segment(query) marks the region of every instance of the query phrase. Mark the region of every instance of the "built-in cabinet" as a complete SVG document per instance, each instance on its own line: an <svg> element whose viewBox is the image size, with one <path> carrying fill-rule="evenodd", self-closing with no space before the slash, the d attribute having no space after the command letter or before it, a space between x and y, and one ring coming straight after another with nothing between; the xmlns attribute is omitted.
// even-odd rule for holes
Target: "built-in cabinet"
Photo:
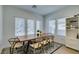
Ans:
<svg viewBox="0 0 79 59"><path fill-rule="evenodd" d="M76 50L79 50L79 16L77 15L74 16L70 18L67 18L66 21L66 41L65 42L66 46Z"/></svg>

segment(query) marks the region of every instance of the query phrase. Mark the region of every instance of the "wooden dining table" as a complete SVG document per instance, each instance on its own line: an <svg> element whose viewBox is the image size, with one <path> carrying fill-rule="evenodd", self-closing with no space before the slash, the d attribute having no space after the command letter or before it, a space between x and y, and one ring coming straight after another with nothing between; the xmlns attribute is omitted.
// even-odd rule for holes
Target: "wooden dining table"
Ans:
<svg viewBox="0 0 79 59"><path fill-rule="evenodd" d="M46 34L48 33L44 34L40 35L42 36L32 35L20 36L18 36L19 41L15 40L16 43L16 41L19 42L23 42L23 47L26 43L24 42L27 42L27 47L26 52L24 48L24 52L27 53L28 51L31 40L35 40L39 38L46 37L53 37L51 38L55 37L51 34Z"/></svg>

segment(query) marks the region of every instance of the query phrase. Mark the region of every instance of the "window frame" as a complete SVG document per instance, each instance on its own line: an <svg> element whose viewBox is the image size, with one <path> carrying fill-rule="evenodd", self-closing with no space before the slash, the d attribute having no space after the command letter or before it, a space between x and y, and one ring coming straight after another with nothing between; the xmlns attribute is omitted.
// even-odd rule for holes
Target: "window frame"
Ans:
<svg viewBox="0 0 79 59"><path fill-rule="evenodd" d="M56 24L56 20L54 19L52 20L47 20L47 25L48 23L47 28L47 33L50 33L49 29L49 22L54 21L54 29L53 30L55 31L51 32L51 34L55 35Z"/></svg>
<svg viewBox="0 0 79 59"><path fill-rule="evenodd" d="M61 36L66 36L66 18L60 18L58 19L57 19L57 30L55 31L57 31L56 35ZM59 24L62 24L60 25L64 24L65 28L64 26L64 30L60 29L60 30L58 28L59 28ZM59 35L58 31L63 31L64 31L64 34L63 35ZM58 23L59 20L61 20L64 19L63 23L62 21Z"/></svg>
<svg viewBox="0 0 79 59"><path fill-rule="evenodd" d="M23 34L24 36L25 34L25 18L21 17L14 17L15 22L15 36L17 37L18 36L22 36L22 35L22 34L16 34L16 32L19 30L16 30L18 26L17 26L16 22L18 21L15 21L20 19L15 19L18 18L22 18L24 21L23 20L24 24L23 22L24 26L23 25L24 30L23 28L24 34ZM20 21L20 22L21 22L22 21ZM21 25L20 24L20 26L21 26ZM20 29L21 29L21 28L20 27Z"/></svg>

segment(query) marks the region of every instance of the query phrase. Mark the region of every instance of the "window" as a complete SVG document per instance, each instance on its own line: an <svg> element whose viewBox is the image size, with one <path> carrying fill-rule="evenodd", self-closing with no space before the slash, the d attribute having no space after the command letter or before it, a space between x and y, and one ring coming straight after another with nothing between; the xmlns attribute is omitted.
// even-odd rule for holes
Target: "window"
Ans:
<svg viewBox="0 0 79 59"><path fill-rule="evenodd" d="M27 22L27 35L34 34L35 32L35 25L34 20L30 19L28 19Z"/></svg>
<svg viewBox="0 0 79 59"><path fill-rule="evenodd" d="M58 26L57 31L57 35L64 36L65 36L66 27L65 23L66 24L65 18L60 18L62 19L58 19L57 22L57 28Z"/></svg>
<svg viewBox="0 0 79 59"><path fill-rule="evenodd" d="M55 33L55 20L48 20L48 33L56 34Z"/></svg>
<svg viewBox="0 0 79 59"><path fill-rule="evenodd" d="M25 19L24 18L16 17L15 18L15 36L20 36L25 35L25 20L24 22Z"/></svg>
<svg viewBox="0 0 79 59"><path fill-rule="evenodd" d="M41 21L40 20L36 20L36 31L39 30L41 30Z"/></svg>

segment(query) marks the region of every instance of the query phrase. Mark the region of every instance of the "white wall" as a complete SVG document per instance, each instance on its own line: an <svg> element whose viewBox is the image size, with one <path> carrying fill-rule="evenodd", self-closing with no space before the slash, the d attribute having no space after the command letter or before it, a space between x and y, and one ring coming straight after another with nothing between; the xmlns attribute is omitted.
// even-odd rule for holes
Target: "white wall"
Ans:
<svg viewBox="0 0 79 59"><path fill-rule="evenodd" d="M8 39L15 36L15 22L14 18L15 16L18 17L22 17L26 19L30 19L28 18L33 19L34 19L38 20L36 19L43 20L42 16L37 14L32 13L28 11L25 11L21 9L11 6L3 6L3 12L4 10L3 16L4 14L3 19L3 24L4 22L3 27L3 34L4 38L3 36L3 41L4 45L3 43L4 46L2 47L6 47L10 45L8 42Z"/></svg>
<svg viewBox="0 0 79 59"><path fill-rule="evenodd" d="M2 23L3 25L2 20L3 20L2 17L2 6L0 4L0 47L2 44L2 38L3 40L2 35Z"/></svg>
<svg viewBox="0 0 79 59"><path fill-rule="evenodd" d="M79 14L79 6L68 6L60 10L50 14L46 15L45 19L47 20L51 19L51 20L55 19L55 20L60 18L64 18L65 16L65 18L73 16L77 14ZM64 37L57 36L55 39L56 42L63 43L64 45L65 39Z"/></svg>

